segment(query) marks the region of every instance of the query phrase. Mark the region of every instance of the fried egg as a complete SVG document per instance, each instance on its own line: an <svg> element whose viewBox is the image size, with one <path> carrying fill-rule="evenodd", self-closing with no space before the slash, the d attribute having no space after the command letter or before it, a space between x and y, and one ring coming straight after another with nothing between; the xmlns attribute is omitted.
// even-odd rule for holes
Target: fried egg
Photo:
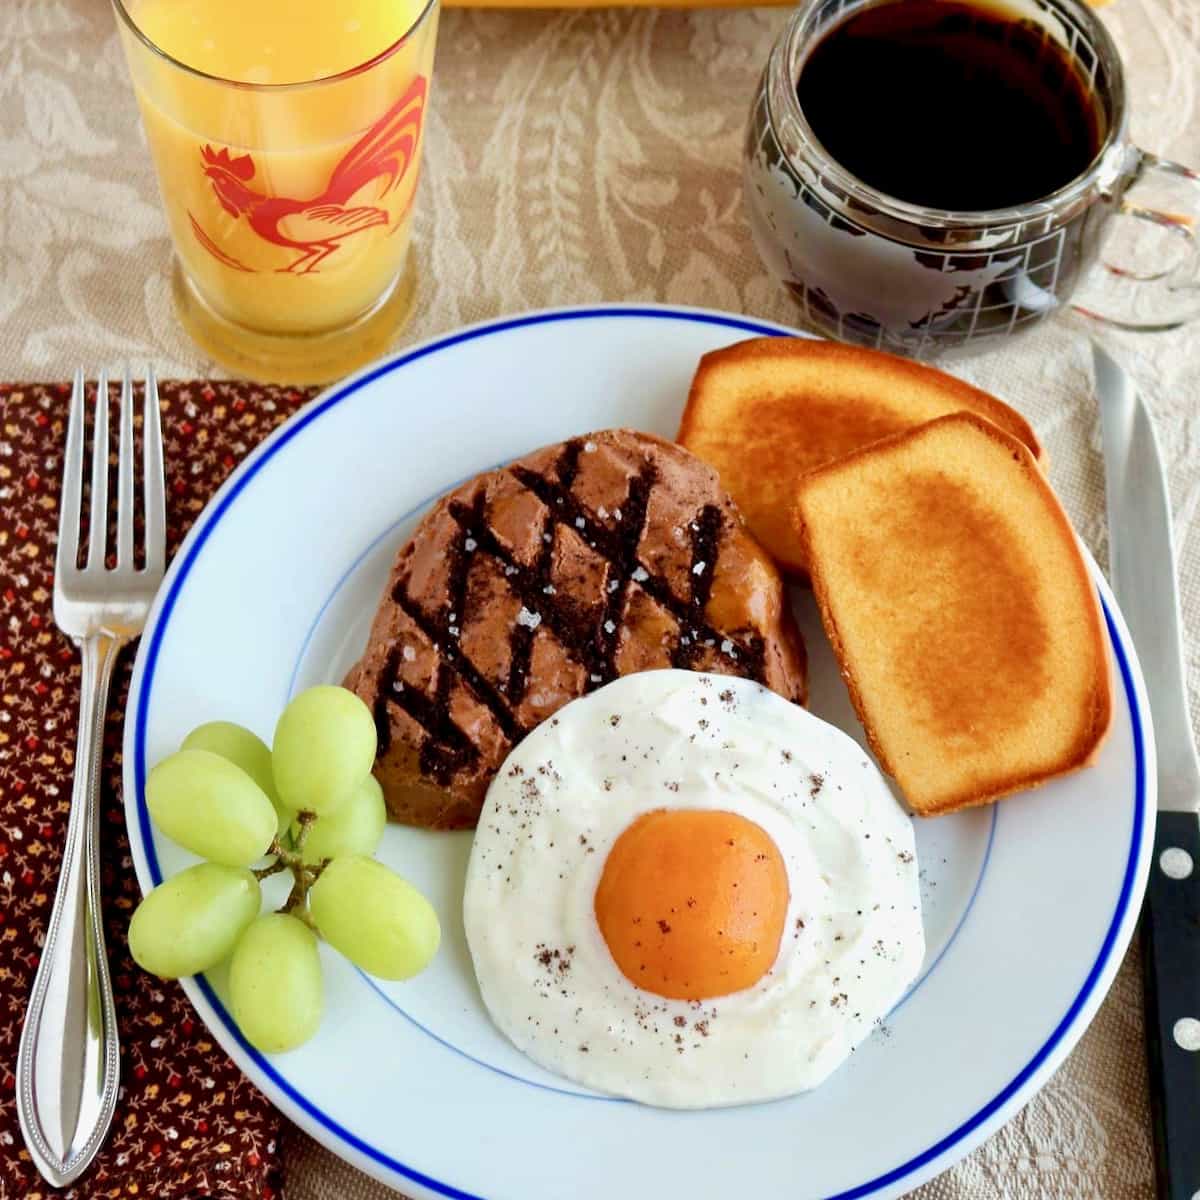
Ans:
<svg viewBox="0 0 1200 1200"><path fill-rule="evenodd" d="M813 1088L828 1076L885 1016L915 977L925 953L912 822L861 748L837 729L752 681L673 670L631 674L563 707L515 748L489 789L469 861L464 900L465 929L483 1000L496 1026L536 1063L588 1087L659 1106L693 1108L766 1100Z"/></svg>

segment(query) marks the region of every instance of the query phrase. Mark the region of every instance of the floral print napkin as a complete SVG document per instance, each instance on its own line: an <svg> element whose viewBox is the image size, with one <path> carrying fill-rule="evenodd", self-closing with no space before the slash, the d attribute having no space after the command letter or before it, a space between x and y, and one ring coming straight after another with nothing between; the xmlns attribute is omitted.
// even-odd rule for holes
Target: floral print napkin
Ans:
<svg viewBox="0 0 1200 1200"><path fill-rule="evenodd" d="M131 863L122 799L122 721L134 650L123 654L113 688L105 744L101 811L103 906L122 1048L121 1092L107 1145L89 1171L73 1187L58 1193L43 1183L25 1150L18 1124L14 1093L16 1058L23 1016L53 902L71 797L79 686L79 653L53 624L52 597L61 461L70 391L68 385L0 385L0 1200L92 1200L143 1197L165 1200L271 1200L282 1195L278 1144L281 1116L216 1045L178 985L146 975L129 958L125 933L140 894ZM173 552L210 495L251 448L313 394L238 383L167 383L160 385L167 463L169 552Z"/></svg>

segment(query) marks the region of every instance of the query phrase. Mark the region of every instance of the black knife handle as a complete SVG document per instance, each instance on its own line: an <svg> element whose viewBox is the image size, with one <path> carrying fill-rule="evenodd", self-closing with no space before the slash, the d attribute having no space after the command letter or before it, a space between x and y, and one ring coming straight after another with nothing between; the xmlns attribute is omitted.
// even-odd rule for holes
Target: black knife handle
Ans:
<svg viewBox="0 0 1200 1200"><path fill-rule="evenodd" d="M1151 1101L1154 1125L1159 1200L1192 1200L1200 1194L1200 819L1194 814L1160 810L1142 923Z"/></svg>

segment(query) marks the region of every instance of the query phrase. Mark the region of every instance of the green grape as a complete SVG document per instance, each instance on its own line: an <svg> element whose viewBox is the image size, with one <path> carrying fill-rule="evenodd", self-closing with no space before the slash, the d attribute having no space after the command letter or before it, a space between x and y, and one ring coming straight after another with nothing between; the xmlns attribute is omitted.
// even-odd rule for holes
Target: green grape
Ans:
<svg viewBox="0 0 1200 1200"><path fill-rule="evenodd" d="M338 686L317 686L298 694L285 709L276 727L272 751L274 777L283 804L294 811L310 811L323 815L334 810L353 793L372 769L376 751L376 729L370 710L356 694Z"/></svg>
<svg viewBox="0 0 1200 1200"><path fill-rule="evenodd" d="M245 1039L260 1050L273 1053L291 1049L310 1039L319 1025L323 1009L323 986L317 939L311 929L295 916L279 912L262 915L248 927L234 950L229 973L229 992L232 1013Z"/></svg>
<svg viewBox="0 0 1200 1200"><path fill-rule="evenodd" d="M310 826L301 851L303 862L309 865L316 865L325 860L348 854L371 855L379 845L386 824L387 814L381 786L372 774L368 776L352 796L333 812L319 817Z"/></svg>
<svg viewBox="0 0 1200 1200"><path fill-rule="evenodd" d="M275 796L270 750L258 736L248 729L235 723L223 721L214 721L196 727L183 741L181 749L202 749L218 755L242 768L271 799Z"/></svg>
<svg viewBox="0 0 1200 1200"><path fill-rule="evenodd" d="M168 837L199 856L229 866L245 866L263 856L277 832L277 816L268 798L246 772L222 757L207 750L186 749L167 757L150 771L146 784L146 801L153 820Z"/></svg>
<svg viewBox="0 0 1200 1200"><path fill-rule="evenodd" d="M310 911L322 936L336 949L369 974L388 979L406 979L425 969L437 950L440 939L439 921L433 908L417 889L374 859L359 854L337 858L326 867L309 892Z"/></svg>
<svg viewBox="0 0 1200 1200"><path fill-rule="evenodd" d="M251 870L203 862L182 871L148 893L135 910L127 932L131 956L144 969L163 978L176 978L208 970L227 958L242 935L258 914L261 900L259 883Z"/></svg>
<svg viewBox="0 0 1200 1200"><path fill-rule="evenodd" d="M201 749L217 754L238 766L248 774L270 799L277 814L279 836L286 834L295 814L285 808L279 798L273 776L271 751L261 739L250 730L233 722L213 721L200 726L193 730L182 743L181 749Z"/></svg>

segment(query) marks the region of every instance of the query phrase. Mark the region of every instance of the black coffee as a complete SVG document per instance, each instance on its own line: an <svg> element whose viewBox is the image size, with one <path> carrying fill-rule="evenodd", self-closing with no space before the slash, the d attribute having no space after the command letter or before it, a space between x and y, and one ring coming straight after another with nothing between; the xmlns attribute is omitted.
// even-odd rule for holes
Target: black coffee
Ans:
<svg viewBox="0 0 1200 1200"><path fill-rule="evenodd" d="M874 189L908 202L943 209L977 211L1018 205L1044 198L1086 170L1100 150L1105 131L1105 117L1092 87L1060 46L1035 25L965 0L887 0L852 15L825 35L802 66L797 87L799 103L816 137L836 161Z"/></svg>

